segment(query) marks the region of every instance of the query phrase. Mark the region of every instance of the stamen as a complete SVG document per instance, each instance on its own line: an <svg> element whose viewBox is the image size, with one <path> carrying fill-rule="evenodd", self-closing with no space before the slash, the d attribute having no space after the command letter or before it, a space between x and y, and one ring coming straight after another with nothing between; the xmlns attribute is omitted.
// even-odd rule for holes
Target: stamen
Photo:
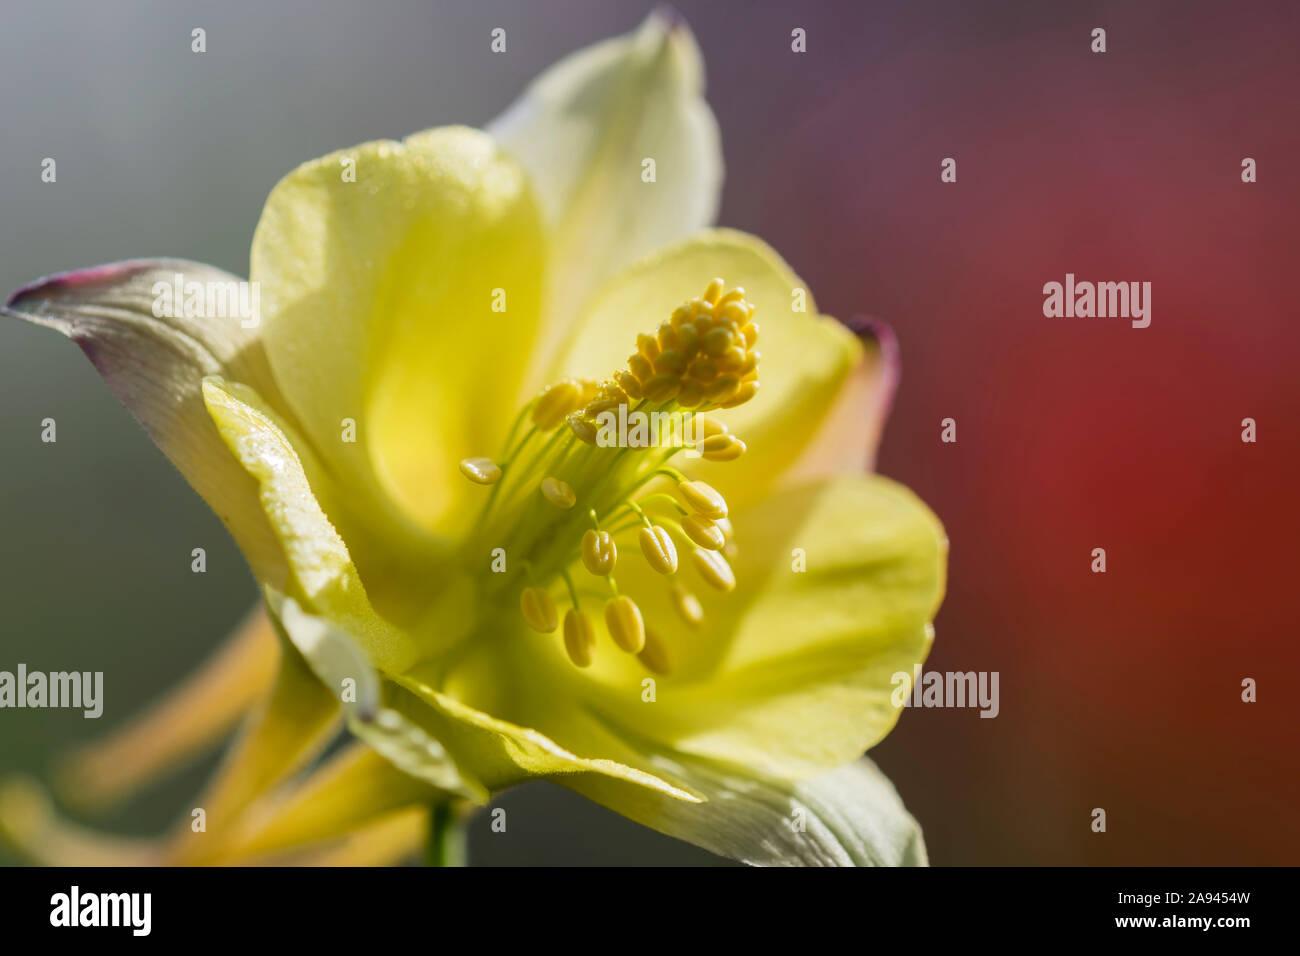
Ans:
<svg viewBox="0 0 1300 956"><path fill-rule="evenodd" d="M544 389L534 403L531 415L531 420L534 426L543 431L550 431L559 425L566 416L582 405L584 391L582 383L572 379L564 379Z"/></svg>
<svg viewBox="0 0 1300 956"><path fill-rule="evenodd" d="M643 618L640 609L632 599L624 595L612 598L605 604L604 615L607 627L615 643L623 650L630 653L638 653L644 648L646 638Z"/></svg>
<svg viewBox="0 0 1300 956"><path fill-rule="evenodd" d="M704 516L696 514L687 516L681 520L682 527L687 536L700 547L715 551L721 550L726 543L723 532L714 521Z"/></svg>
<svg viewBox="0 0 1300 956"><path fill-rule="evenodd" d="M589 667L593 661L595 640L594 629L587 615L574 607L566 613L564 624L564 642L566 651L572 663L579 668Z"/></svg>
<svg viewBox="0 0 1300 956"><path fill-rule="evenodd" d="M699 513L713 520L726 518L728 513L727 505L724 498L714 489L706 483L698 481L684 481L679 484L678 489L688 504Z"/></svg>
<svg viewBox="0 0 1300 956"><path fill-rule="evenodd" d="M692 554L695 565L701 576L713 587L724 592L728 592L735 588L736 581L733 570L725 557L715 551L706 550L701 548L695 550Z"/></svg>
<svg viewBox="0 0 1300 956"><path fill-rule="evenodd" d="M740 457L747 449L746 444L740 439L731 435L717 436L722 441L710 440L715 442L711 448L706 441L702 456L707 460L714 461L731 461Z"/></svg>
<svg viewBox="0 0 1300 956"><path fill-rule="evenodd" d="M565 378L543 390L519 412L499 457L464 459L459 468L470 481L492 486L465 550L467 560L500 548L510 555L510 569L495 566L481 585L491 596L517 593L520 612L529 629L549 634L561 629L553 593L562 579L572 604L563 621L563 651L576 668L593 666L599 617L583 612L573 575L576 565L606 582L611 595L604 604L603 625L615 644L653 673L669 674L673 667L671 633L650 629L635 599L619 591L612 576L618 560L618 537L635 532L644 558L657 573L672 577L679 571L679 548L690 549L697 570L709 586L724 592L735 588L735 575L725 556L736 553L727 502L711 485L688 478L668 463L683 448L692 448L707 461L731 461L746 452L746 444L708 411L736 406L753 398L758 388L758 327L743 289L727 289L721 278L712 280L701 297L683 302L657 328L640 334L625 366L603 382ZM673 579L670 604L688 627L700 626L705 614L700 599ZM662 476L672 480L679 494L653 484ZM617 440L608 441L610 415L618 422ZM655 508L653 521L644 509Z"/></svg>
<svg viewBox="0 0 1300 956"><path fill-rule="evenodd" d="M584 566L591 574L601 577L607 576L614 570L617 560L617 548L613 537L606 531L590 529L584 533L581 544L581 559Z"/></svg>
<svg viewBox="0 0 1300 956"><path fill-rule="evenodd" d="M556 607L548 591L542 588L529 586L523 589L520 598L521 613L530 627L541 633L553 633L558 626L558 616Z"/></svg>
<svg viewBox="0 0 1300 956"><path fill-rule="evenodd" d="M541 482L540 489L543 496L552 504L561 509L568 509L573 507L576 502L576 496L571 486L566 482L552 476L546 478Z"/></svg>
<svg viewBox="0 0 1300 956"><path fill-rule="evenodd" d="M485 485L492 485L500 479L502 472L500 467L488 457L476 457L463 459L459 465L461 473L475 483Z"/></svg>
<svg viewBox="0 0 1300 956"><path fill-rule="evenodd" d="M647 629L645 635L645 645L638 655L638 659L646 668L654 673L662 675L670 674L673 668L672 661L668 646L659 635L652 630Z"/></svg>
<svg viewBox="0 0 1300 956"><path fill-rule="evenodd" d="M676 549L667 530L660 526L646 524L639 533L639 541L643 554L652 568L661 574L670 575L676 572L678 564Z"/></svg>
<svg viewBox="0 0 1300 956"><path fill-rule="evenodd" d="M673 586L671 594L674 605L680 616L689 624L693 626L698 626L704 618L703 608L698 598L679 584Z"/></svg>

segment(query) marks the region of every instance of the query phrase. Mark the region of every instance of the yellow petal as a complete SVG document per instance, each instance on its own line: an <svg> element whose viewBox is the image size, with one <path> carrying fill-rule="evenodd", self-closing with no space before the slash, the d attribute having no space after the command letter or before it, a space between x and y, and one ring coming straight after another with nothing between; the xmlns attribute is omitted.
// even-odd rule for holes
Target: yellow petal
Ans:
<svg viewBox="0 0 1300 956"><path fill-rule="evenodd" d="M561 60L538 77L519 100L488 129L528 170L554 237L554 270L548 313L552 321L545 356L563 341L582 303L594 288L640 257L712 223L721 190L722 158L717 124L703 96L704 76L700 51L688 27L680 19L656 11L635 32L599 43ZM654 161L654 182L647 182L646 159Z"/></svg>
<svg viewBox="0 0 1300 956"><path fill-rule="evenodd" d="M353 638L332 623L304 612L292 600L282 601L284 631L327 686L338 686L341 676L355 677L358 697L349 720L350 729L404 771L428 780L432 762L438 773L449 774L453 769L461 778L461 795L482 803L489 793L533 778L575 774L596 774L609 777L622 787L655 789L674 799L694 801L699 797L667 780L620 762L616 757L636 752L613 736L600 739L601 758L591 759L565 749L538 731L497 718L430 686L416 670L385 683L369 668L364 654ZM496 659L490 656L479 659L510 667L510 658ZM561 640L552 643L570 668ZM487 686L500 690L506 686L500 679ZM454 785L444 781L439 788L451 791Z"/></svg>
<svg viewBox="0 0 1300 956"><path fill-rule="evenodd" d="M279 399L259 338L262 326L238 315L185 317L184 303L171 302L178 275L182 285L200 283L205 291L240 283L238 277L204 264L175 259L129 261L51 276L22 288L11 297L4 313L56 329L78 344L122 403L135 416L163 452L228 527L258 577L282 584L285 563L257 500L255 484L227 454L205 410L200 389L202 376L218 373L251 383L273 402ZM154 310L165 290L171 306Z"/></svg>
<svg viewBox="0 0 1300 956"><path fill-rule="evenodd" d="M867 319L855 327L864 347L863 353L807 445L779 477L780 484L788 484L836 475L873 470L877 449L899 377L899 350L894 334L886 323ZM744 480L750 477L741 467L726 480Z"/></svg>
<svg viewBox="0 0 1300 956"><path fill-rule="evenodd" d="M260 602L223 646L195 673L140 715L101 740L80 748L70 756L58 773L59 790L66 802L83 807L118 802L209 745L230 729L268 689L276 673L281 646Z"/></svg>
<svg viewBox="0 0 1300 956"><path fill-rule="evenodd" d="M315 160L290 173L271 193L254 237L250 273L261 284L266 351L276 378L311 441L345 487L380 489L393 496L422 526L452 533L480 495L457 472L461 459L497 453L521 397L518 391L537 330L545 262L543 227L523 171L483 133L463 128L443 128L420 133L402 142L371 142ZM355 442L342 437L349 421L355 424Z"/></svg>
<svg viewBox="0 0 1300 956"><path fill-rule="evenodd" d="M252 390L213 378L203 381L204 398L217 429L238 461L258 483L261 502L288 560L294 585L315 609L341 622L361 636L368 651L383 669L401 670L416 656L413 642L375 612L350 556L348 548L324 512L305 473L302 457L308 454L307 445L279 421Z"/></svg>
<svg viewBox="0 0 1300 956"><path fill-rule="evenodd" d="M685 781L709 798L703 805L684 805L647 791L633 794L609 792L597 778L561 781L567 786L651 828L719 854L754 866L925 866L928 862L920 827L905 808L895 788L871 761L864 758L804 781L770 781L700 762L657 757L653 764L663 772Z"/></svg>
<svg viewBox="0 0 1300 956"><path fill-rule="evenodd" d="M770 248L756 238L731 230L714 230L670 247L642 260L602 288L584 310L578 333L557 367L556 374L580 377L606 376L625 363L628 347L640 332L657 328L681 302L697 295L712 276L722 276L730 286L743 286L746 298L758 308L754 320L762 327L757 349L763 354L759 369L760 389L752 401L714 414L749 447L744 456L732 462L687 462L682 466L726 491L738 503L756 498L802 453L860 361L864 348L854 335L834 319L819 315L808 288ZM792 310L802 303L807 311Z"/></svg>

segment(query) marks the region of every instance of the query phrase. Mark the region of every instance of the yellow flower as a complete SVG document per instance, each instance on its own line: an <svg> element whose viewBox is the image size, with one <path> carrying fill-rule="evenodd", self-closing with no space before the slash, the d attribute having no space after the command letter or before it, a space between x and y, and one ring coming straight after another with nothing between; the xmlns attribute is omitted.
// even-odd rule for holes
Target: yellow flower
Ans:
<svg viewBox="0 0 1300 956"><path fill-rule="evenodd" d="M536 778L552 779L644 824L751 863L923 863L921 835L889 784L861 755L893 728L892 677L924 660L943 587L946 541L937 520L907 489L866 472L890 382L878 348L817 311L806 285L762 241L734 231L709 230L722 177L717 132L704 98L698 50L684 26L653 15L639 31L583 51L553 67L487 132L447 127L342 151L299 167L274 188L254 235L250 269L260 316L158 307L159 295L239 281L213 268L174 260L128 262L49 278L17 292L8 311L69 334L236 538L263 587L273 628L254 619L210 671L137 723L71 761L64 778L88 801L122 794L250 713L211 790L198 800L205 827L130 847L66 829L31 784L14 782L0 794L0 831L48 858L196 862L261 859L382 861L410 850L431 804L484 803L498 790ZM609 422L640 413L700 417L699 444L609 439ZM339 715L360 743L293 783L336 729Z"/></svg>

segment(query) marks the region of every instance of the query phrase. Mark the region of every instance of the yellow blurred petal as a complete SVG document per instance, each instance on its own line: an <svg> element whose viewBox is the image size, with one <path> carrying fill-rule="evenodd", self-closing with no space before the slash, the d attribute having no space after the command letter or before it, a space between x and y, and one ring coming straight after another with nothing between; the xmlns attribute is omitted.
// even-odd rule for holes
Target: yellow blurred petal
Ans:
<svg viewBox="0 0 1300 956"><path fill-rule="evenodd" d="M722 155L716 121L703 97L704 79L701 53L687 25L678 18L656 11L636 31L600 43L564 58L541 74L515 103L487 129L518 158L531 176L539 202L554 233L554 270L548 314L552 321L542 355L549 356L571 328L580 306L592 290L640 257L709 225L716 215L722 182ZM654 160L654 182L644 182L646 159Z"/></svg>
<svg viewBox="0 0 1300 956"><path fill-rule="evenodd" d="M57 774L59 792L73 806L87 807L118 802L163 774L177 768L230 729L267 690L276 672L281 646L260 602L221 648L192 675L141 714L103 739L82 747L70 755Z"/></svg>
<svg viewBox="0 0 1300 956"><path fill-rule="evenodd" d="M0 783L0 842L10 847L30 862L51 866L140 866L160 863L163 859L163 845L155 840L118 837L100 833L63 820L55 812L46 794L36 783L25 777L11 777Z"/></svg>
<svg viewBox="0 0 1300 956"><path fill-rule="evenodd" d="M427 839L429 813L427 808L412 808L390 814L365 827L328 844L299 852L240 862L241 864L327 867L376 867L396 865L415 858L422 850Z"/></svg>
<svg viewBox="0 0 1300 956"><path fill-rule="evenodd" d="M282 852L356 832L401 809L417 805L426 814L431 803L444 792L404 773L366 744L354 744L313 772L304 782L288 787L286 793L269 796L262 806L251 808L240 823L241 834L223 849L223 858L237 859Z"/></svg>
<svg viewBox="0 0 1300 956"><path fill-rule="evenodd" d="M747 300L757 307L755 321L762 327L757 347L762 354L758 375L761 387L751 402L713 414L749 446L745 456L730 462L686 461L681 467L726 490L728 500L737 504L757 498L799 457L861 359L863 347L854 335L834 319L819 315L808 288L771 248L752 236L729 230L712 230L662 250L625 271L601 289L584 310L578 332L555 373L585 378L605 376L622 366L637 333L657 328L681 302L699 294L712 276L724 277L729 286L743 286ZM808 311L791 310L802 301Z"/></svg>
<svg viewBox="0 0 1300 956"><path fill-rule="evenodd" d="M267 355L277 380L309 439L343 486L390 494L425 528L453 534L479 492L458 473L459 461L497 453L519 404L524 373L538 329L545 264L544 229L523 170L484 133L463 128L439 128L396 142L370 142L305 164L283 178L270 195L253 239L250 274L261 283ZM347 421L355 423L355 442L341 438Z"/></svg>
<svg viewBox="0 0 1300 956"><path fill-rule="evenodd" d="M259 337L261 327L236 315L184 317L184 302L173 304L181 317L155 316L155 284L162 283L170 293L179 274L183 285L201 282L206 290L240 282L236 276L207 265L175 258L122 262L48 277L16 291L3 312L55 329L79 345L117 397L229 529L258 577L282 585L285 561L258 505L255 484L228 456L204 408L200 387L203 375L220 374L251 383L273 402L280 400Z"/></svg>
<svg viewBox="0 0 1300 956"><path fill-rule="evenodd" d="M339 698L323 686L297 652L286 646L270 697L241 733L204 793L195 799L193 807L203 809L206 819L206 831L193 833L190 816L186 814L181 831L169 851L173 863L205 862L218 857L237 832L239 814L254 801L313 759L338 730Z"/></svg>

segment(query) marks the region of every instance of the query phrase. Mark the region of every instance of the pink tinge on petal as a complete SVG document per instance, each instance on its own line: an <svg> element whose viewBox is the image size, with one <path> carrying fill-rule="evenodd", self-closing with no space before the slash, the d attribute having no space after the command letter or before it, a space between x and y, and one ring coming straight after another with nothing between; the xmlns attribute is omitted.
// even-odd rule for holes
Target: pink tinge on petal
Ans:
<svg viewBox="0 0 1300 956"><path fill-rule="evenodd" d="M874 402L868 410L877 421L877 443L891 412L901 375L901 351L897 337L891 325L882 319L861 315L854 315L844 323L869 348L874 344L879 356L878 361L879 368L876 381ZM867 470L874 470L875 447L875 443L868 451L868 460L864 463Z"/></svg>
<svg viewBox="0 0 1300 956"><path fill-rule="evenodd" d="M137 271L155 266L157 260L138 259L111 263L86 268L55 273L35 280L24 285L11 294L6 304L6 308L15 308L22 300L38 294L44 296L61 291L120 279Z"/></svg>

